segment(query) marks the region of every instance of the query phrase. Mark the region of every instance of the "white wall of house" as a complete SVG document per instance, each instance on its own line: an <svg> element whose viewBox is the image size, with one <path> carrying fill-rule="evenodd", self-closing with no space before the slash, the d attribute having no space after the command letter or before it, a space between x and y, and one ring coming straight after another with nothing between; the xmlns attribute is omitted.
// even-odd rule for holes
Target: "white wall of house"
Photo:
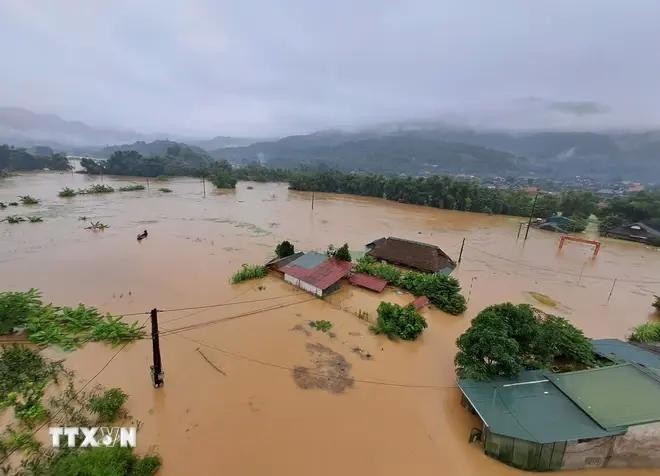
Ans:
<svg viewBox="0 0 660 476"><path fill-rule="evenodd" d="M284 280L295 286L300 288L308 292L317 296L322 297L323 293L323 290L311 284L307 283L303 281L298 278L285 274L284 276Z"/></svg>

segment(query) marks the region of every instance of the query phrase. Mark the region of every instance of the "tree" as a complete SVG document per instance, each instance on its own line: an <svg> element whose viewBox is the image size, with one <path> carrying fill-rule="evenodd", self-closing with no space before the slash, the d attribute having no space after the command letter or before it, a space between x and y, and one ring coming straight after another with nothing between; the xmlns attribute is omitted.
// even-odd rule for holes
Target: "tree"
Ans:
<svg viewBox="0 0 660 476"><path fill-rule="evenodd" d="M378 316L376 323L370 329L377 334L386 334L390 339L400 338L404 340L415 340L427 326L425 319L416 311L412 304L403 307L396 304L385 302L381 302L377 310Z"/></svg>
<svg viewBox="0 0 660 476"><path fill-rule="evenodd" d="M336 250L334 254L334 258L338 260L350 262L352 259L349 249L348 244L344 243L342 246L337 249Z"/></svg>
<svg viewBox="0 0 660 476"><path fill-rule="evenodd" d="M458 351L455 358L456 371L460 378L488 379L503 376L508 377L513 376L523 369L546 368L557 362L571 366L586 367L594 364L594 357L591 343L580 330L571 325L566 319L557 316L545 315L526 304L516 305L506 303L488 307L481 311L473 320L470 328L457 339Z"/></svg>
<svg viewBox="0 0 660 476"><path fill-rule="evenodd" d="M278 258L283 258L294 254L295 252L294 245L289 242L290 241L285 240L280 243L276 246L275 252Z"/></svg>

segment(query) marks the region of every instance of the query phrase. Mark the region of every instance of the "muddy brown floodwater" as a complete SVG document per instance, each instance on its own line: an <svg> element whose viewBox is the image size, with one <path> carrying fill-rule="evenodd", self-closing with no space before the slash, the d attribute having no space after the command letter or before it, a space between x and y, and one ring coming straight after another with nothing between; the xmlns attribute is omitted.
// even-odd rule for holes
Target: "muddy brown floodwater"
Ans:
<svg viewBox="0 0 660 476"><path fill-rule="evenodd" d="M419 475L510 475L523 473L484 456L478 447L467 442L470 429L478 423L461 407L453 369L456 337L468 327L471 318L485 306L504 301L533 303L550 312L561 313L592 337L624 337L634 325L652 319L651 295L660 291L660 252L643 246L605 239L600 255L592 261L589 248L570 244L557 253L558 235L533 229L525 245L516 239L520 218L454 212L388 202L378 199L317 193L313 211L309 194L289 191L285 184L238 184L236 191L209 191L204 199L200 181L184 178L150 184L150 190L64 199L56 196L62 187L80 188L94 182L87 176L39 172L0 180L0 201L11 201L26 193L43 200L40 205L4 209L0 214L41 215L44 223L0 224L0 290L20 290L35 287L43 291L44 299L60 304L86 303L116 314L224 303L222 307L160 314L165 387L153 390L149 377L151 346L147 340L127 346L97 378L99 384L122 387L130 396L129 411L143 423L137 439L140 452L156 448L164 458L161 475L334 475L338 474ZM312 298L274 277L232 286L227 279L243 263L262 263L281 239L293 240L297 249L323 249L330 243L348 242L355 251L377 237L391 235L435 243L456 259L463 236L467 239L462 263L455 272L469 300L468 312L456 318L431 308L423 311L430 326L418 341L396 343L368 333L368 323L355 315L362 310L372 321L381 298L405 304L412 297L389 290L382 296L345 285L326 301ZM77 352L61 354L82 382L93 376L117 351L107 346L92 343ZM650 475L657 472L641 470L580 471L579 474ZM333 323L332 335L308 327L308 320L326 319ZM103 232L86 231L81 216L111 225ZM304 373L331 375L337 384L328 390ZM529 292L542 293L557 301L559 311L536 302ZM105 182L117 186L130 180L104 177ZM146 228L150 237L138 243L135 236ZM164 185L174 191L168 194L156 190ZM614 277L618 280L608 303Z"/></svg>

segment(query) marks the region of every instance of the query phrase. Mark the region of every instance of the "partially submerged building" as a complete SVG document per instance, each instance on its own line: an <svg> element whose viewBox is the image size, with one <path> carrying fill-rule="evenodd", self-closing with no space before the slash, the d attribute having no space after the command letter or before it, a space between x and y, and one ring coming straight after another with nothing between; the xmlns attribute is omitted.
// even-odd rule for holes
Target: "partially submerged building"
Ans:
<svg viewBox="0 0 660 476"><path fill-rule="evenodd" d="M481 381L462 379L457 383L463 395L463 402L481 421L481 427L477 431L486 454L512 466L527 470L544 471L552 470L611 467L660 467L660 356L624 342L609 339L594 342L594 347L601 356L612 359L614 365L581 371L554 374L546 371L523 371L515 378Z"/></svg>
<svg viewBox="0 0 660 476"><path fill-rule="evenodd" d="M284 274L284 280L308 292L320 297L327 295L338 288L340 280L348 275L352 266L350 262L342 261L327 257L326 255L314 252L310 252L302 255L279 267L278 270Z"/></svg>
<svg viewBox="0 0 660 476"><path fill-rule="evenodd" d="M387 285L387 281L383 279L363 273L352 273L349 279L350 283L356 286L371 290L379 293L383 291Z"/></svg>
<svg viewBox="0 0 660 476"><path fill-rule="evenodd" d="M606 232L606 235L617 238L644 243L656 244L660 243L660 231L646 223L640 222L634 222L611 229Z"/></svg>
<svg viewBox="0 0 660 476"><path fill-rule="evenodd" d="M450 274L457 265L444 251L437 246L415 241L392 237L387 238L383 237L365 245L368 249L366 254L378 260L381 260L395 265L404 267L427 273L439 273Z"/></svg>

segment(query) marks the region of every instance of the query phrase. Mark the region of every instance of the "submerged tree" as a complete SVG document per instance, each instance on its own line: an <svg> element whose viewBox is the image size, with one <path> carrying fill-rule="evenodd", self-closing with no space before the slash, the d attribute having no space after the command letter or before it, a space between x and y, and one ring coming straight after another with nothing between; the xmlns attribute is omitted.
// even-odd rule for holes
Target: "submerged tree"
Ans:
<svg viewBox="0 0 660 476"><path fill-rule="evenodd" d="M294 245L287 240L284 240L275 247L275 252L278 258L283 258L294 254L295 250Z"/></svg>
<svg viewBox="0 0 660 476"><path fill-rule="evenodd" d="M348 244L344 243L342 246L337 249L334 255L335 258L339 260L344 261L350 262L352 259L349 249Z"/></svg>

